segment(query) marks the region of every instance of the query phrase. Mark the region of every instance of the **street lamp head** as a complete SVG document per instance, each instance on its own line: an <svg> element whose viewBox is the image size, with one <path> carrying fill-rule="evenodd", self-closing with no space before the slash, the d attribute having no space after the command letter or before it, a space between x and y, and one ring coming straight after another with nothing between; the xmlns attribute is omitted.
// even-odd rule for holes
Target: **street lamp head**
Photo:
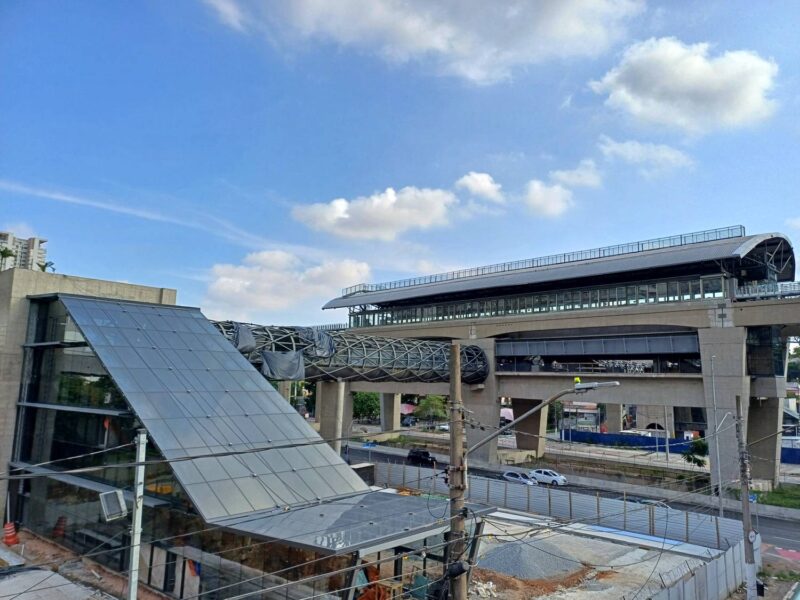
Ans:
<svg viewBox="0 0 800 600"><path fill-rule="evenodd" d="M595 389L603 387L615 387L620 385L619 381L610 381L606 382L600 382L578 383L574 384L574 390L577 392L584 392Z"/></svg>

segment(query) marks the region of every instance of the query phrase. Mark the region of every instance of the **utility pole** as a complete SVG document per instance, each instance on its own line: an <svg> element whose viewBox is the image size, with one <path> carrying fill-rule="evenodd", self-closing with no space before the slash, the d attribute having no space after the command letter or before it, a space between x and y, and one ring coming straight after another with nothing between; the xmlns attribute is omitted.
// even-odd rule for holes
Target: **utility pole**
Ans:
<svg viewBox="0 0 800 600"><path fill-rule="evenodd" d="M667 406L664 404L664 418L665 442L666 462L669 463L670 454L669 445L669 427Z"/></svg>
<svg viewBox="0 0 800 600"><path fill-rule="evenodd" d="M141 543L143 502L144 488L146 448L147 442L147 433L145 429L138 429L136 439L136 459L131 534L131 545L129 561L129 576L127 600L136 600L138 587L139 562Z"/></svg>
<svg viewBox="0 0 800 600"><path fill-rule="evenodd" d="M450 514L451 522L450 526L448 571L455 563L464 559L463 555L466 551L464 501L467 479L466 455L464 448L464 418L461 389L461 367L460 344L454 341L450 350L450 445L449 482ZM465 572L451 578L450 588L453 600L468 600L468 580Z"/></svg>
<svg viewBox="0 0 800 600"><path fill-rule="evenodd" d="M724 519L724 506L719 445L719 429L717 411L715 376L714 361L716 357L712 354L711 359L711 380L712 390L713 416L714 432L713 430L715 453L715 457L717 480L717 487L719 506L719 517Z"/></svg>
<svg viewBox="0 0 800 600"><path fill-rule="evenodd" d="M739 452L741 489L742 515L742 522L744 537L746 600L756 600L757 594L755 555L753 544L757 535L752 526L749 495L750 469L749 457L744 438L744 431L743 415L741 403L741 397L736 395L736 432Z"/></svg>

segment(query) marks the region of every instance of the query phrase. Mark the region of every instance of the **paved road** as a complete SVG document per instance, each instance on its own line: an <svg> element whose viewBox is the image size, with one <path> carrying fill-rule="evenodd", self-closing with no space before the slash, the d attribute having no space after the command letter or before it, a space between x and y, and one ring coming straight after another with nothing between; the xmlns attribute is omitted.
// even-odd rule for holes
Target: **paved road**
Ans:
<svg viewBox="0 0 800 600"><path fill-rule="evenodd" d="M762 540L767 546L767 553L771 554L784 549L792 553L800 553L800 522L763 517L758 517L757 528L762 535ZM351 463L364 462L380 462L405 463L406 449L382 447L368 449L351 446L348 450ZM570 485L563 489L568 489L576 493L583 493L593 495L599 493L602 497L619 498L620 493L592 487ZM715 514L716 510L712 508L688 503L669 502L670 506L679 510L709 514ZM503 470L479 468L470 466L470 471L477 475L498 478ZM741 519L741 513L725 510L725 517ZM753 507L753 520L756 525L755 507ZM443 460L440 464L444 467L447 463Z"/></svg>

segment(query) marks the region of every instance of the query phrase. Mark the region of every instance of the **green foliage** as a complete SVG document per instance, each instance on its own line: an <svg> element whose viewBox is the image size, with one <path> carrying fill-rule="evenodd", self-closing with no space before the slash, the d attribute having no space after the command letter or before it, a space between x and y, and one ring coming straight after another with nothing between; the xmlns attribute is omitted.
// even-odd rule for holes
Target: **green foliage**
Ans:
<svg viewBox="0 0 800 600"><path fill-rule="evenodd" d="M757 492L759 503L790 508L800 508L800 485L790 484L781 484L771 492L761 493Z"/></svg>
<svg viewBox="0 0 800 600"><path fill-rule="evenodd" d="M432 420L443 420L447 418L447 413L444 396L436 395L428 395L421 399L417 408L414 413L418 418Z"/></svg>
<svg viewBox="0 0 800 600"><path fill-rule="evenodd" d="M6 261L8 258L15 257L16 253L10 249L6 247L2 247L0 250L0 270L2 270L5 266Z"/></svg>
<svg viewBox="0 0 800 600"><path fill-rule="evenodd" d="M690 464L700 467L705 466L705 457L708 456L708 443L705 439L699 438L692 441L686 448L682 455L685 461Z"/></svg>
<svg viewBox="0 0 800 600"><path fill-rule="evenodd" d="M380 398L378 393L374 392L353 392L353 417L357 419L366 418L374 418L380 416Z"/></svg>

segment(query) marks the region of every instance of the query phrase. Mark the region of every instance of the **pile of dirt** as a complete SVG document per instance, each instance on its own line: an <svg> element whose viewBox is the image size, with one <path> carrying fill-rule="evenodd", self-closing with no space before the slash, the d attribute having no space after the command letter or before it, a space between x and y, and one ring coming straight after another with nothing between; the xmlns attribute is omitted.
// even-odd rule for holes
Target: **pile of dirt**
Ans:
<svg viewBox="0 0 800 600"><path fill-rule="evenodd" d="M592 569L588 567L580 567L578 571L564 576L545 579L522 579L481 568L473 568L473 580L484 582L493 582L496 590L504 600L527 600L531 598L552 595L560 589L576 587L588 576Z"/></svg>

